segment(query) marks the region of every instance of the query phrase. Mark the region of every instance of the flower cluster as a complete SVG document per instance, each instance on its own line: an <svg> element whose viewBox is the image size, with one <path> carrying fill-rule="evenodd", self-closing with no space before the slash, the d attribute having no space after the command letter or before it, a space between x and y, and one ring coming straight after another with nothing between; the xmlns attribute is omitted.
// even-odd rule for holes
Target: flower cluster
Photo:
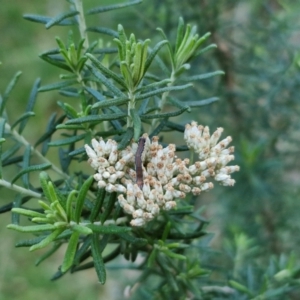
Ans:
<svg viewBox="0 0 300 300"><path fill-rule="evenodd" d="M196 122L186 125L184 137L188 147L198 155L199 160L190 165L189 159L181 159L175 156L176 146L171 144L164 148L158 142L158 137L153 137L151 142L147 134L142 135L146 140L142 156L143 182L142 186L137 184L135 165L135 157L138 145L134 142L124 150L118 151L116 142L112 140L105 141L101 138L99 142L94 139L92 141L92 147L85 145L86 151L89 157L89 163L97 172L94 176L100 188L105 188L107 192L119 192L118 201L125 212L132 215L131 226L141 226L155 217L162 210L169 210L175 207L177 198L185 198L188 192L196 195L213 188L213 182L206 182L209 177L223 185L232 186L235 182L229 174L239 170L239 166L226 166L233 158L234 147L226 148L232 139L228 137L218 143L223 129L219 127L211 136L208 127L198 126Z"/></svg>

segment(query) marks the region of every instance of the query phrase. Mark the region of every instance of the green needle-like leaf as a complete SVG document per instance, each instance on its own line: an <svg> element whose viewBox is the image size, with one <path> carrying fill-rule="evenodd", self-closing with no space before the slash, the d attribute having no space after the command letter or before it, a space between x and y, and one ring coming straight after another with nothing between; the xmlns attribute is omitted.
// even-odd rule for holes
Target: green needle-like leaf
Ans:
<svg viewBox="0 0 300 300"><path fill-rule="evenodd" d="M75 256L77 248L79 238L80 234L78 232L74 231L72 234L68 243L67 249L65 253L64 259L61 268L61 272L65 273L68 269L69 270L73 263Z"/></svg>
<svg viewBox="0 0 300 300"><path fill-rule="evenodd" d="M26 168L26 169L19 172L12 180L12 184L16 182L22 175L32 172L37 171L46 170L50 168L51 168L52 164L50 163L43 163L45 164L33 165L31 166Z"/></svg>
<svg viewBox="0 0 300 300"><path fill-rule="evenodd" d="M76 205L74 217L75 217L75 222L79 223L80 222L81 214L83 208L86 195L94 179L93 176L90 176L83 184L80 190L76 201Z"/></svg>
<svg viewBox="0 0 300 300"><path fill-rule="evenodd" d="M0 104L0 116L2 116L5 108L6 106L7 101L12 90L16 84L18 80L22 73L20 71L16 73L8 85L4 93L2 100Z"/></svg>
<svg viewBox="0 0 300 300"><path fill-rule="evenodd" d="M98 234L93 234L91 243L91 247L94 264L97 275L100 283L103 284L105 283L106 279L106 272L105 267L102 256L100 247L99 236Z"/></svg>
<svg viewBox="0 0 300 300"><path fill-rule="evenodd" d="M8 227L6 228L11 229L18 231L28 233L32 232L31 233L37 232L50 231L54 230L57 228L55 226L51 224L39 225L25 226L21 226L13 224L10 224L6 226Z"/></svg>
<svg viewBox="0 0 300 300"><path fill-rule="evenodd" d="M44 239L40 242L39 243L34 245L30 247L29 251L32 251L43 248L47 246L57 238L64 230L64 228L59 228L55 230Z"/></svg>
<svg viewBox="0 0 300 300"><path fill-rule="evenodd" d="M15 213L17 213L25 216L32 217L32 218L37 217L44 218L45 216L44 214L34 211L28 209L18 208L13 208L11 211Z"/></svg>
<svg viewBox="0 0 300 300"><path fill-rule="evenodd" d="M120 226L112 225L103 225L87 224L86 226L92 230L93 232L103 234L116 234L129 232L132 230L131 227Z"/></svg>

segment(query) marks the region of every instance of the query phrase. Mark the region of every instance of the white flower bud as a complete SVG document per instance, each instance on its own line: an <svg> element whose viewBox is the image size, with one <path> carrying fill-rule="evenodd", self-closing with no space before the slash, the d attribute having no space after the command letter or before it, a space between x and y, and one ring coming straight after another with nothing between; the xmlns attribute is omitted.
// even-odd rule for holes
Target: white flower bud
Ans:
<svg viewBox="0 0 300 300"><path fill-rule="evenodd" d="M131 226L138 227L145 225L146 222L145 221L143 218L135 218L137 219L133 219L130 223Z"/></svg>

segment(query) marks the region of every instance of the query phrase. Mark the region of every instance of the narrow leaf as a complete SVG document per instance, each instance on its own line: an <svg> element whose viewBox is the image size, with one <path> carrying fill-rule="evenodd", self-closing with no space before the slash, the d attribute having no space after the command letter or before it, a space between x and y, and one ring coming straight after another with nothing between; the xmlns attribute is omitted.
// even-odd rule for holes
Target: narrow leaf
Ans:
<svg viewBox="0 0 300 300"><path fill-rule="evenodd" d="M56 239L59 235L60 234L64 231L64 228L59 228L55 230L44 239L40 242L39 243L34 245L30 247L29 251L32 251L43 248L47 246Z"/></svg>
<svg viewBox="0 0 300 300"><path fill-rule="evenodd" d="M61 24L61 22L68 18L72 17L79 14L79 12L77 11L67 11L69 12L65 12L58 15L53 18L45 24L46 29L48 29L55 25L57 25Z"/></svg>
<svg viewBox="0 0 300 300"><path fill-rule="evenodd" d="M206 105L210 104L219 100L219 98L217 97L210 97L212 98L202 99L204 100L189 101L185 101L184 103L191 107L197 107Z"/></svg>
<svg viewBox="0 0 300 300"><path fill-rule="evenodd" d="M27 113L33 113L32 111L34 107L36 101L38 90L40 86L40 83L41 81L39 77L34 83L33 87L32 87L31 91L27 105L26 110ZM21 123L18 130L18 131L20 135L23 131L27 123L29 118L24 118Z"/></svg>
<svg viewBox="0 0 300 300"><path fill-rule="evenodd" d="M130 232L132 230L131 227L120 226L112 225L103 225L87 224L89 225L85 225L93 231L93 232L103 234L114 234Z"/></svg>
<svg viewBox="0 0 300 300"><path fill-rule="evenodd" d="M64 81L63 81L47 85L42 87L38 89L39 92L43 92L47 91L60 89L62 88L76 84L77 84L77 80L66 80Z"/></svg>
<svg viewBox="0 0 300 300"><path fill-rule="evenodd" d="M144 120L148 119L152 119L167 118L180 115L181 114L187 110L187 108L184 108L180 109L180 110L168 113L160 113L156 114L142 115L141 117L142 121L144 118Z"/></svg>
<svg viewBox="0 0 300 300"><path fill-rule="evenodd" d="M155 58L159 51L164 45L169 43L169 41L168 40L164 40L157 43L148 56L146 61L145 63L145 67L144 72L146 72L152 63L153 59Z"/></svg>
<svg viewBox="0 0 300 300"><path fill-rule="evenodd" d="M23 18L30 21L39 23L46 24L52 20L52 18L50 17L38 15L29 14L25 14L24 13ZM56 24L61 26L64 25L72 25L76 24L75 20L63 20L58 24Z"/></svg>
<svg viewBox="0 0 300 300"><path fill-rule="evenodd" d="M96 78L97 79L103 84L115 95L119 97L124 96L125 96L120 89L119 89L109 80L93 66L87 65L88 68Z"/></svg>
<svg viewBox="0 0 300 300"><path fill-rule="evenodd" d="M108 200L106 203L105 210L103 214L101 216L101 222L104 223L111 213L114 207L116 200L116 196L118 195L114 192L109 195Z"/></svg>
<svg viewBox="0 0 300 300"><path fill-rule="evenodd" d="M68 245L61 268L61 272L65 273L68 269L69 270L73 263L76 252L77 247L80 234L77 232L73 232L68 243Z"/></svg>
<svg viewBox="0 0 300 300"><path fill-rule="evenodd" d="M88 53L85 55L91 60L95 67L96 67L104 74L109 78L111 78L114 80L124 88L126 88L126 85L124 81L118 75L107 68L103 65L102 65L100 61L93 56L92 54Z"/></svg>
<svg viewBox="0 0 300 300"><path fill-rule="evenodd" d="M194 81L201 80L212 77L218 75L222 75L226 74L222 71L216 71L208 73L192 76L181 78L182 81L186 82L190 82Z"/></svg>
<svg viewBox="0 0 300 300"><path fill-rule="evenodd" d="M79 224L75 224L71 226L72 230L77 232L81 234L88 235L92 234L94 232L91 229L86 226L78 225Z"/></svg>
<svg viewBox="0 0 300 300"><path fill-rule="evenodd" d="M105 34L111 36L115 38L118 38L118 32L109 28L96 26L94 27L88 27L86 30L86 31L91 32L93 32Z"/></svg>
<svg viewBox="0 0 300 300"><path fill-rule="evenodd" d="M50 224L41 225L23 226L21 226L13 224L10 224L6 226L8 227L6 228L11 229L18 231L27 233L34 232L51 231L57 229L54 225Z"/></svg>
<svg viewBox="0 0 300 300"><path fill-rule="evenodd" d="M33 165L29 167L24 170L20 171L12 180L12 185L17 180L23 175L32 172L37 171L46 170L52 167L52 164L50 163L43 163L45 164Z"/></svg>
<svg viewBox="0 0 300 300"><path fill-rule="evenodd" d="M3 96L2 101L0 104L0 116L2 116L8 99L10 94L12 90L16 84L18 80L22 73L20 71L16 73L8 85L5 91Z"/></svg>
<svg viewBox="0 0 300 300"><path fill-rule="evenodd" d="M177 86L172 86L159 89L140 95L136 97L136 101L139 101L144 99L147 98L160 94L165 93L163 92L168 92L182 90L188 88L192 86L192 84L187 84L183 85Z"/></svg>
<svg viewBox="0 0 300 300"><path fill-rule="evenodd" d="M106 272L105 267L102 256L100 247L99 238L98 234L93 234L91 243L91 247L94 264L97 275L100 283L103 284L105 283L106 279Z"/></svg>
<svg viewBox="0 0 300 300"><path fill-rule="evenodd" d="M21 115L18 120L17 120L11 125L11 129L14 129L18 124L23 123L25 122L23 121L27 121L24 123L26 124L30 117L35 116L35 113L31 111L30 111L28 112L27 112ZM21 133L19 128L18 132ZM25 128L22 128L22 132L23 130ZM21 125L20 126L21 128Z"/></svg>
<svg viewBox="0 0 300 300"><path fill-rule="evenodd" d="M34 211L28 209L18 208L16 207L11 210L12 212L20 214L25 216L32 217L37 217L44 218L45 216L44 214Z"/></svg>
<svg viewBox="0 0 300 300"><path fill-rule="evenodd" d="M105 197L106 192L104 188L100 188L102 189L98 189L97 194L97 196L94 202L94 206L92 210L89 218L90 222L94 222L98 216L101 210Z"/></svg>
<svg viewBox="0 0 300 300"><path fill-rule="evenodd" d="M83 134L75 136L73 136L63 139L55 141L48 143L49 146L56 146L54 147L60 146L72 144L81 140L85 139L86 135L86 133Z"/></svg>
<svg viewBox="0 0 300 300"><path fill-rule="evenodd" d="M129 144L133 137L134 131L133 127L128 127L125 133L124 135L123 133L122 139L118 145L118 150L121 150L126 148Z"/></svg>
<svg viewBox="0 0 300 300"><path fill-rule="evenodd" d="M131 2L117 4L105 6L101 6L93 8L89 10L88 10L86 14L93 14L102 13L108 11L122 8L130 6L137 4L142 3L142 0L132 0L134 1L129 1Z"/></svg>
<svg viewBox="0 0 300 300"><path fill-rule="evenodd" d="M179 18L179 19L177 31L176 38L175 48L175 52L176 54L182 42L184 34L184 21L182 17Z"/></svg>
<svg viewBox="0 0 300 300"><path fill-rule="evenodd" d="M127 97L120 97L122 98L111 99L107 99L107 100L95 103L92 107L92 109L97 108L109 107L114 106L119 106L125 104L129 101L129 98Z"/></svg>
<svg viewBox="0 0 300 300"><path fill-rule="evenodd" d="M99 123L106 120L114 120L121 119L126 117L126 115L125 113L121 113L117 114L118 113L114 113L112 114L94 115L92 115L75 119L69 120L64 124L68 124L66 125L74 124L93 123Z"/></svg>
<svg viewBox="0 0 300 300"><path fill-rule="evenodd" d="M79 223L85 199L87 193L94 179L93 176L90 176L83 184L79 192L76 203L75 213L74 218L75 216L75 222Z"/></svg>

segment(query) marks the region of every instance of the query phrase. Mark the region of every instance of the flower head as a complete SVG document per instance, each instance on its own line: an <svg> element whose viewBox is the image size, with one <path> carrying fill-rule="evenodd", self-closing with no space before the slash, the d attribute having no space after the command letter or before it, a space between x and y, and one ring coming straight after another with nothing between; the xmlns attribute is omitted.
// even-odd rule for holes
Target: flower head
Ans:
<svg viewBox="0 0 300 300"><path fill-rule="evenodd" d="M235 182L229 174L239 170L239 166L226 166L233 158L234 147L226 148L232 139L228 137L218 142L223 129L219 127L211 136L208 127L198 126L196 122L186 125L184 137L188 147L198 155L199 160L190 165L189 159L180 159L175 155L176 147L173 143L165 147L159 144L156 136L150 140L146 133L142 136L145 141L142 156L138 149L139 158L142 162L142 168L143 182L138 184L135 162L135 157L137 153L138 145L133 142L126 149L121 151L117 150L117 143L111 139L105 142L101 137L99 141L92 139L92 147L85 145L86 151L89 157L88 163L97 171L94 177L100 188L105 188L107 192L119 192L118 201L123 210L132 216L131 226L141 226L155 217L162 210L169 210L176 207L176 199L185 198L188 193L196 195L213 188L213 183L207 181L210 177L224 186L233 186Z"/></svg>

